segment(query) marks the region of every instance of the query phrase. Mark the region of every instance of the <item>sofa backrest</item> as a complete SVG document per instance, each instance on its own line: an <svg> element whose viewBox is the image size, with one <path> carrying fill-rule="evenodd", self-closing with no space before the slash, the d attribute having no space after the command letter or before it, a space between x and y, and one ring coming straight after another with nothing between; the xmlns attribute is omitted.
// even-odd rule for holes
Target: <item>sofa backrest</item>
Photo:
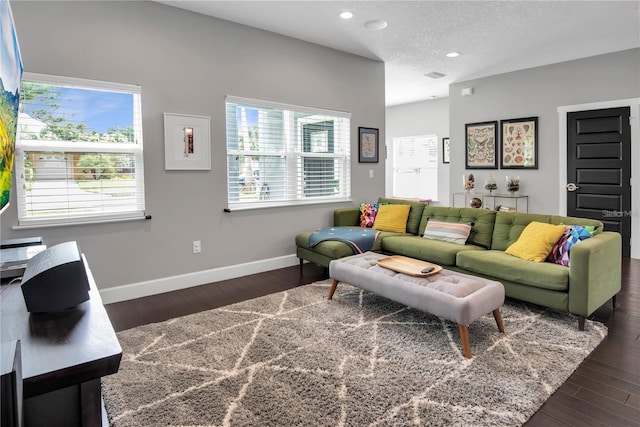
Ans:
<svg viewBox="0 0 640 427"><path fill-rule="evenodd" d="M423 235L429 219L433 219L450 222L472 224L471 232L467 241L467 243L487 248L491 247L491 239L493 234L496 211L492 210L472 208L459 208L432 206L425 206L419 226L420 235Z"/></svg>
<svg viewBox="0 0 640 427"><path fill-rule="evenodd" d="M426 205L424 203L413 200L402 199L388 198L384 198L380 197L377 203L384 204L392 204L409 205L410 207L409 216L407 221L406 232L417 236L423 211Z"/></svg>
<svg viewBox="0 0 640 427"><path fill-rule="evenodd" d="M491 250L506 250L510 245L516 241L524 229L529 223L534 221L547 223L557 225L587 225L596 227L594 234L597 234L603 231L603 225L600 221L591 219L550 215L528 213L510 212L503 212L501 211L497 213L493 230L493 236L491 240Z"/></svg>

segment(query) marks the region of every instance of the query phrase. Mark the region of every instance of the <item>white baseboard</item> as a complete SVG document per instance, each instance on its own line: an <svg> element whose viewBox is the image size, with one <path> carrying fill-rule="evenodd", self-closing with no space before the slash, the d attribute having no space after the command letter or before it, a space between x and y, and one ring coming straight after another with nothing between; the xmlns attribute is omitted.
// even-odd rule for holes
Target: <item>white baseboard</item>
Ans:
<svg viewBox="0 0 640 427"><path fill-rule="evenodd" d="M294 254L285 256L228 266L180 275L108 288L100 290L100 295L104 304L113 303L187 288L263 272L293 266L299 264L299 259Z"/></svg>

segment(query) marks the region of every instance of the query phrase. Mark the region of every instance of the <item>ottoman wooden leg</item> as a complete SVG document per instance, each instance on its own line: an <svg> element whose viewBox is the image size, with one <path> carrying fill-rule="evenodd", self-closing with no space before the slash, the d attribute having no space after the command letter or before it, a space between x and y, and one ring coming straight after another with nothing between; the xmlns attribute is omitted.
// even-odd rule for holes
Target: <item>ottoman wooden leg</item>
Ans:
<svg viewBox="0 0 640 427"><path fill-rule="evenodd" d="M503 323L501 315L499 308L498 308L493 311L493 315L496 322L498 328L501 333L505 333L505 329Z"/></svg>
<svg viewBox="0 0 640 427"><path fill-rule="evenodd" d="M471 358L471 351L470 346L468 326L458 324L459 333L461 338L463 350L463 353L466 358Z"/></svg>
<svg viewBox="0 0 640 427"><path fill-rule="evenodd" d="M336 289L338 284L338 280L334 279L333 278L331 288L328 296L328 300L332 300L333 295Z"/></svg>

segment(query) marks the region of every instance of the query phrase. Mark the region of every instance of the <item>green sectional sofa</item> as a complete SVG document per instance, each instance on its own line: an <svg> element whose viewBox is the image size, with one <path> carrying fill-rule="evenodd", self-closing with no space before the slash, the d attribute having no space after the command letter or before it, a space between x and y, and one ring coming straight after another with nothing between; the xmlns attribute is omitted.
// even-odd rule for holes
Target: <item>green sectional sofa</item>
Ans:
<svg viewBox="0 0 640 427"><path fill-rule="evenodd" d="M603 225L599 220L528 213L500 212L484 209L429 206L410 200L380 198L379 203L411 205L405 233L381 231L372 251L392 255L402 255L438 264L447 269L499 281L505 285L506 296L577 315L580 329L584 329L584 319L610 299L614 299L621 288L621 237L619 233L602 231ZM569 267L548 262L528 261L505 253L506 249L515 242L528 224L534 221L558 225L596 226L594 236L571 247ZM297 254L301 263L305 260L327 267L331 260L354 255L348 244L337 241L323 241L311 249L308 242L311 232L296 235ZM451 222L472 224L470 235L464 245L428 239L422 237L429 219ZM359 226L359 208L347 208L334 211L334 226Z"/></svg>

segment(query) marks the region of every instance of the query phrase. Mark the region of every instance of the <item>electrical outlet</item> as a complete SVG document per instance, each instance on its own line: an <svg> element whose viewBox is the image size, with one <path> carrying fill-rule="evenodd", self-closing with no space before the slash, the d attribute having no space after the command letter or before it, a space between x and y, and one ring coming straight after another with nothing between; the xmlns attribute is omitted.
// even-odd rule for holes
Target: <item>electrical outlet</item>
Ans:
<svg viewBox="0 0 640 427"><path fill-rule="evenodd" d="M193 241L193 252L194 254L198 254L201 253L201 241L197 240L195 241Z"/></svg>

